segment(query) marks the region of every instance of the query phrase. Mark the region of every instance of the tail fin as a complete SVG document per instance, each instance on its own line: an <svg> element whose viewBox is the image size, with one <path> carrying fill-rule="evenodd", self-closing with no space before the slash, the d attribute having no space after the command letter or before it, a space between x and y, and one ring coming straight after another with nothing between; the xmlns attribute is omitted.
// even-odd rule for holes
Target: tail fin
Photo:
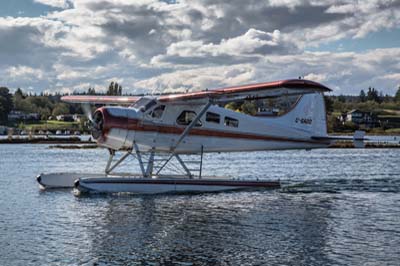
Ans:
<svg viewBox="0 0 400 266"><path fill-rule="evenodd" d="M279 118L285 123L296 129L300 130L312 136L327 136L327 126L325 105L324 98L322 93L313 93L311 94L303 94L296 104L294 108L284 115Z"/></svg>

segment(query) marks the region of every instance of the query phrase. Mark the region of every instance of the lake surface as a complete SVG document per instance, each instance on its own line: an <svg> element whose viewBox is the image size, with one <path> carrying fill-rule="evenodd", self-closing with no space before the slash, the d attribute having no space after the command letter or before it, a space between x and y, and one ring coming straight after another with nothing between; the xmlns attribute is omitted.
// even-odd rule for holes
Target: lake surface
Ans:
<svg viewBox="0 0 400 266"><path fill-rule="evenodd" d="M69 150L49 149L47 145L0 145L0 265L400 265L400 149L326 149L307 151L280 151L205 155L204 174L226 175L243 178L281 179L286 187L279 190L233 192L229 193L185 195L132 196L119 195L75 197L70 190L40 191L34 177L41 172L77 171L82 172L100 172L104 169L108 152L102 149L84 150ZM124 170L138 170L136 166L129 165Z"/></svg>

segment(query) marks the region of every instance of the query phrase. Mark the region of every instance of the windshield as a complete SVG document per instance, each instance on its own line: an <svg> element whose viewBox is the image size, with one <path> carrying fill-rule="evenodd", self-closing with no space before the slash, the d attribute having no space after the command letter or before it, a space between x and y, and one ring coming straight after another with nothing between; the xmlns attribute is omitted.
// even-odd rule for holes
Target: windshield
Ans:
<svg viewBox="0 0 400 266"><path fill-rule="evenodd" d="M139 111L144 112L148 110L153 106L157 104L157 102L154 98L143 96L145 97L142 97L132 105L130 106L133 108Z"/></svg>

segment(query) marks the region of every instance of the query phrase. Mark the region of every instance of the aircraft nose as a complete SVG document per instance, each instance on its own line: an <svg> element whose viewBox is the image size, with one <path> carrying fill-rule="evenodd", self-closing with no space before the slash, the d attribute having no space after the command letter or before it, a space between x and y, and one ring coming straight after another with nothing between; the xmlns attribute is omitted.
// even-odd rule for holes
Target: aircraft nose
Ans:
<svg viewBox="0 0 400 266"><path fill-rule="evenodd" d="M103 113L101 109L97 109L99 110L96 110L93 116L93 119L91 129L91 134L93 138L97 140L98 139L102 136L102 132L104 124L104 117Z"/></svg>
<svg viewBox="0 0 400 266"><path fill-rule="evenodd" d="M74 183L74 187L77 188L78 188L80 184L79 179L77 179Z"/></svg>
<svg viewBox="0 0 400 266"><path fill-rule="evenodd" d="M42 181L41 175L38 175L36 178L37 181L40 185L41 183L41 179Z"/></svg>
<svg viewBox="0 0 400 266"><path fill-rule="evenodd" d="M93 138L97 143L113 149L117 149L121 148L121 145L124 145L126 139L129 119L133 111L135 115L137 113L129 108L121 107L111 107L107 106L98 108L95 112L91 124L91 134Z"/></svg>

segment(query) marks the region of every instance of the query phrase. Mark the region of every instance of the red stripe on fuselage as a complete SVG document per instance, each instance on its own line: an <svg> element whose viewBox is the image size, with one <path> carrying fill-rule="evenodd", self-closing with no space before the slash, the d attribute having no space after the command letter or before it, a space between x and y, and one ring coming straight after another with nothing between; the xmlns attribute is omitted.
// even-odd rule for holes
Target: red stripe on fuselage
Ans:
<svg viewBox="0 0 400 266"><path fill-rule="evenodd" d="M106 136L112 128L124 129L133 131L152 132L156 132L164 134L174 134L179 135L184 131L185 127L172 126L156 124L145 124L150 123L142 120L128 118L118 117L113 116L107 112L103 112L105 116L105 125L104 132ZM206 129L192 128L189 133L190 136L218 137L223 138L247 139L252 140L279 141L290 142L320 144L329 144L328 142L322 141L302 139L296 139L283 137L279 137L263 135L259 135L251 133L247 133L227 131L223 131L211 129Z"/></svg>

